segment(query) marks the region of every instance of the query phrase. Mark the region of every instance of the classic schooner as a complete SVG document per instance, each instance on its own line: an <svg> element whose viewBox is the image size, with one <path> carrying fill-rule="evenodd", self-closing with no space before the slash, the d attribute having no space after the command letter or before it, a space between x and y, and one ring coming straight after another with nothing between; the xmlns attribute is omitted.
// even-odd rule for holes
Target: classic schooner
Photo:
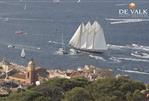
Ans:
<svg viewBox="0 0 149 101"><path fill-rule="evenodd" d="M91 26L91 24L89 21L85 26L83 23L79 25L79 27L78 28L69 42L69 45L75 49L80 50L91 52L97 52L101 53L107 50L108 49L106 43L104 35L104 33L103 29L100 24L96 21L94 21L94 22Z"/></svg>

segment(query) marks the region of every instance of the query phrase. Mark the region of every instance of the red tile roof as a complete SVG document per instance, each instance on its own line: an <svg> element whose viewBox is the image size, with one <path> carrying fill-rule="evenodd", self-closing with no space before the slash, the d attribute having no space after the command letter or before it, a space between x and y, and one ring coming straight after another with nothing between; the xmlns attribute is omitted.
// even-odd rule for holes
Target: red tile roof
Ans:
<svg viewBox="0 0 149 101"><path fill-rule="evenodd" d="M11 77L23 79L26 79L26 73L18 73L16 74L11 76Z"/></svg>

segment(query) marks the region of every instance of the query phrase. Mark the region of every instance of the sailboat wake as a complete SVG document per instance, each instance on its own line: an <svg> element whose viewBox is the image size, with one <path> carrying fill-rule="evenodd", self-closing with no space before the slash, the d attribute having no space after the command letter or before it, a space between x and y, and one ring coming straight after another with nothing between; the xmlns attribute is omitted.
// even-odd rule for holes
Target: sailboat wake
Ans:
<svg viewBox="0 0 149 101"><path fill-rule="evenodd" d="M104 57L99 56L91 55L88 56L97 60L107 61L103 58Z"/></svg>
<svg viewBox="0 0 149 101"><path fill-rule="evenodd" d="M113 56L108 59L111 60L115 63L121 63L121 60Z"/></svg>
<svg viewBox="0 0 149 101"><path fill-rule="evenodd" d="M132 58L128 57L117 57L118 60L124 60L128 61L141 62L145 62L149 63L149 60L145 59Z"/></svg>
<svg viewBox="0 0 149 101"><path fill-rule="evenodd" d="M125 50L123 49L136 50L145 51L149 52L149 46L145 46L136 44L124 45L126 46L119 45L115 45L107 44L108 49L115 50Z"/></svg>
<svg viewBox="0 0 149 101"><path fill-rule="evenodd" d="M109 23L112 24L118 24L129 23L140 22L149 21L149 19L119 19L109 18L104 19L112 22Z"/></svg>
<svg viewBox="0 0 149 101"><path fill-rule="evenodd" d="M8 47L9 48L22 49L23 49L36 52L41 52L41 48L39 47L30 46L26 45L16 44L9 44Z"/></svg>
<svg viewBox="0 0 149 101"><path fill-rule="evenodd" d="M144 72L132 70L128 70L116 69L119 71L129 73L134 73L138 74L149 75L149 73L148 72Z"/></svg>

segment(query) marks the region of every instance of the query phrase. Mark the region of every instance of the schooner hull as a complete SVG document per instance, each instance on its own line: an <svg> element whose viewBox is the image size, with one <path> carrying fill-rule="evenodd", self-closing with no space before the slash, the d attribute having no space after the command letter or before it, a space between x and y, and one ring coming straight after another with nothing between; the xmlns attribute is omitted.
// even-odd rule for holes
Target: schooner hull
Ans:
<svg viewBox="0 0 149 101"><path fill-rule="evenodd" d="M108 50L96 50L88 49L84 49L76 48L71 46L72 48L76 50L81 51L92 53L97 53L101 54L105 52L106 51Z"/></svg>

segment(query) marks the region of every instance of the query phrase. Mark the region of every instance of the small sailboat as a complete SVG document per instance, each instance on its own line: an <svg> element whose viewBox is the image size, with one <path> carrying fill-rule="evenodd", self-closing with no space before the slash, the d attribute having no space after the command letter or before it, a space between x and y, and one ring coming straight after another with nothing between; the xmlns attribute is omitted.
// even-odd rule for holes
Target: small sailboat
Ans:
<svg viewBox="0 0 149 101"><path fill-rule="evenodd" d="M15 34L18 35L23 35L25 33L23 31L19 30L20 31L16 31Z"/></svg>
<svg viewBox="0 0 149 101"><path fill-rule="evenodd" d="M61 1L59 0L53 0L53 3L59 3Z"/></svg>
<svg viewBox="0 0 149 101"><path fill-rule="evenodd" d="M108 49L106 43L104 35L104 32L100 24L96 21L93 21L95 22L91 25L91 24L89 21L85 26L83 23L81 24L80 25L69 42L69 44L72 48L83 51L92 52L101 53L107 50Z"/></svg>
<svg viewBox="0 0 149 101"><path fill-rule="evenodd" d="M8 48L15 48L15 46L10 44L9 46L8 44Z"/></svg>
<svg viewBox="0 0 149 101"><path fill-rule="evenodd" d="M27 7L25 3L24 8L25 11Z"/></svg>
<svg viewBox="0 0 149 101"><path fill-rule="evenodd" d="M131 54L131 55L139 58L147 58L145 59L149 58L149 54L147 53L136 51L132 53Z"/></svg>
<svg viewBox="0 0 149 101"><path fill-rule="evenodd" d="M23 48L21 52L21 57L24 58L25 58L25 50Z"/></svg>
<svg viewBox="0 0 149 101"><path fill-rule="evenodd" d="M77 51L76 50L71 48L70 50L69 48L69 55L76 55L77 53Z"/></svg>
<svg viewBox="0 0 149 101"><path fill-rule="evenodd" d="M78 0L77 3L80 3L81 1L82 0Z"/></svg>

